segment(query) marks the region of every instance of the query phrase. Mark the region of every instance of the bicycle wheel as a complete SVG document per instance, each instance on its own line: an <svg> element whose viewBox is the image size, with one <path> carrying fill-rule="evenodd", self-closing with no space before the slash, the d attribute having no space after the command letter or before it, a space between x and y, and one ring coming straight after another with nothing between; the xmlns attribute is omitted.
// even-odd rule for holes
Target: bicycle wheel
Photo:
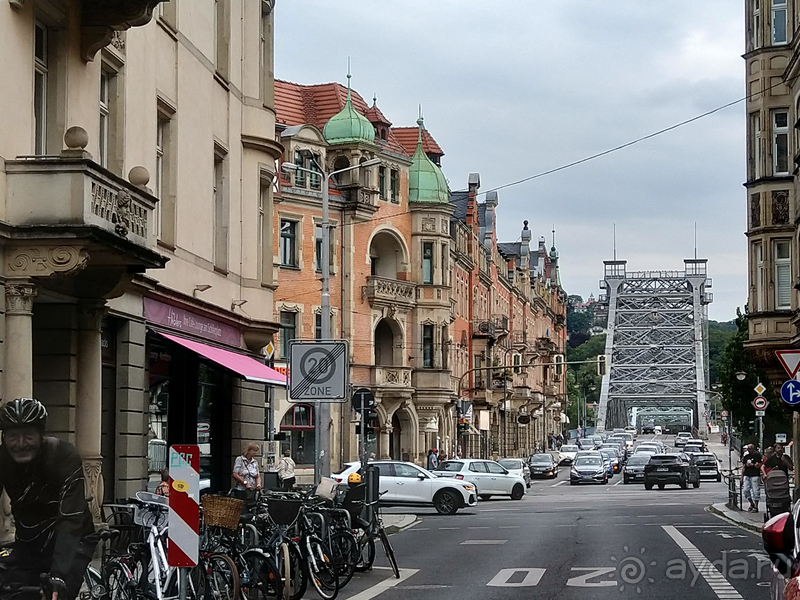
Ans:
<svg viewBox="0 0 800 600"><path fill-rule="evenodd" d="M224 554L214 554L204 558L205 580L205 600L239 600L240 590L240 579L237 567L231 558Z"/></svg>
<svg viewBox="0 0 800 600"><path fill-rule="evenodd" d="M355 571L355 566L359 557L359 552L358 543L354 535L349 531L336 531L330 537L330 543L332 559L338 579L339 589L344 588L351 579Z"/></svg>
<svg viewBox="0 0 800 600"><path fill-rule="evenodd" d="M281 574L283 585L283 600L291 600L292 592L292 566L289 545L285 542L280 544L280 549L282 564L282 570Z"/></svg>
<svg viewBox="0 0 800 600"><path fill-rule="evenodd" d="M369 571L372 567L374 562L376 551L374 540L369 537L365 532L360 531L357 536L359 553L355 567L355 570L359 572L364 572Z"/></svg>
<svg viewBox="0 0 800 600"><path fill-rule="evenodd" d="M242 554L248 576L241 575L241 588L243 596L246 600L264 600L268 598L280 598L282 588L281 577L272 558L259 550L251 549Z"/></svg>
<svg viewBox="0 0 800 600"><path fill-rule="evenodd" d="M381 541L387 558L394 573L396 579L400 579L400 571L392 548L387 535L382 526L381 526L378 532Z"/></svg>
<svg viewBox="0 0 800 600"><path fill-rule="evenodd" d="M339 587L337 574L330 556L330 553L326 551L319 541L313 539L307 541L307 549L306 562L310 580L319 595L325 600L333 600L337 596Z"/></svg>
<svg viewBox="0 0 800 600"><path fill-rule="evenodd" d="M135 600L136 596L136 583L130 570L124 565L116 561L110 561L105 564L103 576L106 593L104 597L107 600Z"/></svg>

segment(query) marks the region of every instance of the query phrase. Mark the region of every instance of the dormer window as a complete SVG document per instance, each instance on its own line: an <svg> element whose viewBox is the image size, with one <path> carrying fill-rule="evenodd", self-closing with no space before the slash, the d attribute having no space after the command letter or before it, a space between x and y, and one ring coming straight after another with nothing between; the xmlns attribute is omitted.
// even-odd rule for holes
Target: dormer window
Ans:
<svg viewBox="0 0 800 600"><path fill-rule="evenodd" d="M379 134L381 139L385 141L387 138L387 132L385 128L381 128Z"/></svg>
<svg viewBox="0 0 800 600"><path fill-rule="evenodd" d="M294 159L294 163L298 168L294 174L294 186L300 188L306 188L306 172L300 168L306 168L305 159L300 151L295 151Z"/></svg>

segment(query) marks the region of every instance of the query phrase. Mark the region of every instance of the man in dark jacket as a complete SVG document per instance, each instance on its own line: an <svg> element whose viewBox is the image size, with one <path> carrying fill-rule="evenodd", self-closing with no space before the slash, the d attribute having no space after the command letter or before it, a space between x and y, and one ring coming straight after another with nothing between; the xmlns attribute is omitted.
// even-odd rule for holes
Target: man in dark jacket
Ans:
<svg viewBox="0 0 800 600"><path fill-rule="evenodd" d="M73 600L78 594L84 573L92 557L97 541L92 517L86 500L82 461L72 444L44 434L47 415L45 407L35 399L24 398L13 400L0 408L0 427L2 431L2 444L0 448L0 491L4 489L9 496L16 529L15 542L7 570L0 572L0 581L7 585L12 584L35 586L41 583L40 574L50 575L45 587L54 600Z"/></svg>

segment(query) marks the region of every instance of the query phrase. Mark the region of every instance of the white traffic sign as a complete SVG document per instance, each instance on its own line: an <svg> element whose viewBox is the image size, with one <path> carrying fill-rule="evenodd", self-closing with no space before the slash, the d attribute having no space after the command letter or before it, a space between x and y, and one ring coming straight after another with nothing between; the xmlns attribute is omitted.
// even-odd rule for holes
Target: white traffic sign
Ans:
<svg viewBox="0 0 800 600"><path fill-rule="evenodd" d="M755 412L755 416L758 417L764 417L765 415L765 410L761 409L763 410L756 410Z"/></svg>
<svg viewBox="0 0 800 600"><path fill-rule="evenodd" d="M752 401L753 407L757 410L765 410L768 405L768 401L762 396L758 396Z"/></svg>
<svg viewBox="0 0 800 600"><path fill-rule="evenodd" d="M722 410L720 413L720 414L722 418L726 418L729 416L729 412L726 410Z"/></svg>
<svg viewBox="0 0 800 600"><path fill-rule="evenodd" d="M790 377L794 379L800 369L800 350L779 350L774 352Z"/></svg>
<svg viewBox="0 0 800 600"><path fill-rule="evenodd" d="M349 399L348 389L349 385L349 347L346 340L307 341L303 340L290 341L289 356L289 397L292 402L343 402Z"/></svg>
<svg viewBox="0 0 800 600"><path fill-rule="evenodd" d="M785 444L787 441L787 434L783 433L776 433L775 436L775 442L778 443Z"/></svg>

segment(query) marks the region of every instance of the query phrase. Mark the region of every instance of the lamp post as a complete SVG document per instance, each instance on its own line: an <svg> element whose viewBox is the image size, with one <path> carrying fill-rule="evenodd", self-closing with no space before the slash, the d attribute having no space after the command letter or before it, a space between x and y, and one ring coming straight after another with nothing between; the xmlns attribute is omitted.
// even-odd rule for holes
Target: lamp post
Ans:
<svg viewBox="0 0 800 600"><path fill-rule="evenodd" d="M321 225L322 233L320 260L321 264L321 339L331 339L330 298L330 234L329 211L329 179L333 176L359 168L366 168L380 164L380 159L374 158L358 164L329 172L325 171L311 155L310 160L316 165L317 170L312 169L286 162L282 163L282 170L289 172L302 171L321 177L322 205ZM318 484L321 476L330 476L330 408L327 402L315 402L315 480Z"/></svg>

